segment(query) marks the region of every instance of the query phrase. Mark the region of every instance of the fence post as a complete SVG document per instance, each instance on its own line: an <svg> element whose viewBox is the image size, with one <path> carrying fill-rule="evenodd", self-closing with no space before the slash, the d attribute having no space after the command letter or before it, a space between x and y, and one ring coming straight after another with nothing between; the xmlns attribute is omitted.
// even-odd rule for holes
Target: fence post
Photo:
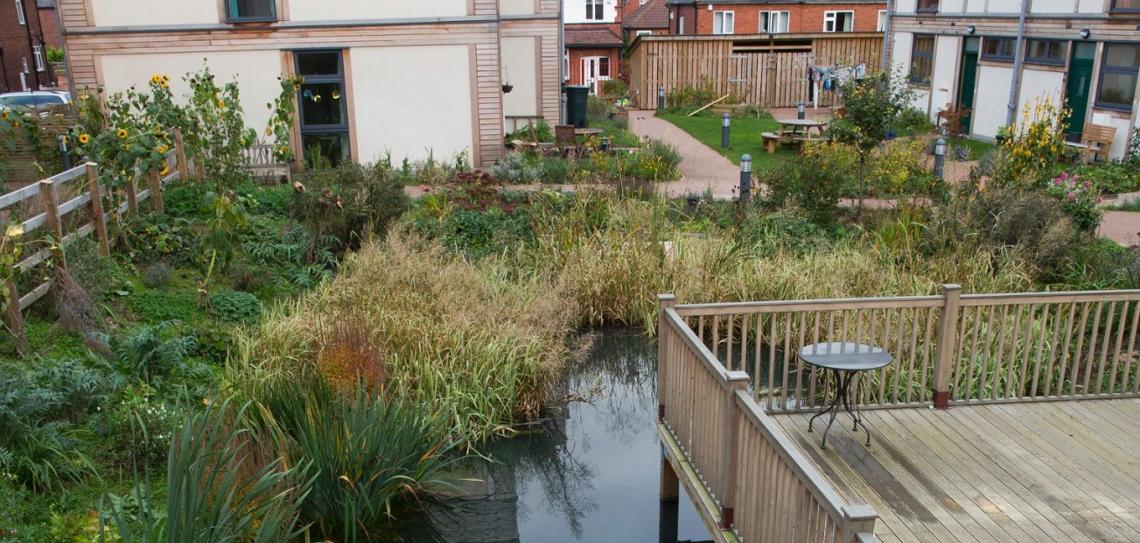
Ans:
<svg viewBox="0 0 1140 543"><path fill-rule="evenodd" d="M186 156L183 136L180 128L174 128L174 147L178 170L180 179L188 179L189 175L187 160Z"/></svg>
<svg viewBox="0 0 1140 543"><path fill-rule="evenodd" d="M873 508L865 504L853 505L843 506L841 511L843 516L843 543L856 543L861 534L873 534L877 516Z"/></svg>
<svg viewBox="0 0 1140 543"><path fill-rule="evenodd" d="M28 348L23 319L20 307L20 298L19 293L14 281L11 279L6 280L6 288L8 293L9 301L5 311L5 319L10 330L15 337L17 354L21 357L25 356L28 352Z"/></svg>
<svg viewBox="0 0 1140 543"><path fill-rule="evenodd" d="M137 197L135 183L136 176L134 175L129 176L124 185L124 189L126 196L128 209L128 213L133 214L137 213Z"/></svg>
<svg viewBox="0 0 1140 543"><path fill-rule="evenodd" d="M102 191L98 181L97 170L97 164L90 162L86 162L86 171L89 184L89 191L91 195L91 213L99 248L98 253L102 256L110 256L109 241L106 224L106 220L102 204Z"/></svg>
<svg viewBox="0 0 1140 543"><path fill-rule="evenodd" d="M935 409L948 409L949 393L949 384L955 357L955 347L957 343L957 326L959 314L959 303L961 288L958 284L943 284L944 303L940 323L937 348L934 367L933 403Z"/></svg>
<svg viewBox="0 0 1140 543"><path fill-rule="evenodd" d="M162 179L159 171L154 170L149 173L148 178L150 186L150 195L154 211L161 212L164 210L164 204L162 192Z"/></svg>
<svg viewBox="0 0 1140 543"><path fill-rule="evenodd" d="M659 310L657 335L658 343L658 385L657 389L658 401L658 418L663 420L665 413L665 405L663 396L665 389L665 362L670 355L668 349L665 331L667 327L665 318L666 310L675 306L676 302L676 297L672 294L667 293L658 295Z"/></svg>
<svg viewBox="0 0 1140 543"><path fill-rule="evenodd" d="M61 219L58 209L58 188L53 180L41 180L39 184L44 207L47 224L55 238L56 246L52 251L55 255L56 263L61 269L66 269L66 264L63 253L63 231Z"/></svg>
<svg viewBox="0 0 1140 543"><path fill-rule="evenodd" d="M735 489L737 479L736 475L738 460L739 421L740 411L736 406L735 400L737 391L746 391L750 381L748 374L743 371L730 371L727 376L725 402L725 427L723 431L724 439L722 464L723 468L723 494L720 499L722 505L721 518L721 528L726 529L731 529L734 519Z"/></svg>

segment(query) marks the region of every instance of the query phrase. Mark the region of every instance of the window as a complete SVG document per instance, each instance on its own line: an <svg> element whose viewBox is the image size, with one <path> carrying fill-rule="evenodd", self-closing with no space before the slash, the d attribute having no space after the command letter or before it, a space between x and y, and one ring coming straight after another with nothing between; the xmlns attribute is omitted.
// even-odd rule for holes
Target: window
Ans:
<svg viewBox="0 0 1140 543"><path fill-rule="evenodd" d="M639 30L637 31L636 32L636 36L647 36L652 35L652 31L650 30Z"/></svg>
<svg viewBox="0 0 1140 543"><path fill-rule="evenodd" d="M306 154L313 152L322 156L332 164L336 165L351 158L348 139L349 129L347 113L342 56L341 50L322 50L318 51L299 51L295 53L295 72L304 78L298 94L301 131L301 143Z"/></svg>
<svg viewBox="0 0 1140 543"><path fill-rule="evenodd" d="M682 16L679 16L678 21L679 19L678 28L678 35L684 35L685 31L685 18L682 14Z"/></svg>
<svg viewBox="0 0 1140 543"><path fill-rule="evenodd" d="M564 81L568 81L570 78L570 71L569 56L568 52L564 53L563 60L563 77Z"/></svg>
<svg viewBox="0 0 1140 543"><path fill-rule="evenodd" d="M877 15L876 32L886 32L886 10L878 10Z"/></svg>
<svg viewBox="0 0 1140 543"><path fill-rule="evenodd" d="M1012 62L1014 55L1015 42L1014 38L993 38L987 37L983 39L981 57L981 59L1008 62Z"/></svg>
<svg viewBox="0 0 1140 543"><path fill-rule="evenodd" d="M790 20L790 11L765 11L760 13L759 31L762 33L785 33L789 32Z"/></svg>
<svg viewBox="0 0 1140 543"><path fill-rule="evenodd" d="M734 12L730 11L715 11L713 19L713 34L734 34Z"/></svg>
<svg viewBox="0 0 1140 543"><path fill-rule="evenodd" d="M930 85L933 62L934 40L934 36L916 36L913 43L912 56L909 76L909 80L913 83L921 85Z"/></svg>
<svg viewBox="0 0 1140 543"><path fill-rule="evenodd" d="M610 78L610 61L609 57L600 57L598 61L598 77L603 78Z"/></svg>
<svg viewBox="0 0 1140 543"><path fill-rule="evenodd" d="M1140 66L1140 45L1113 43L1105 43L1101 66L1100 81L1097 89L1096 106L1100 107L1125 111L1131 111L1135 96Z"/></svg>
<svg viewBox="0 0 1140 543"><path fill-rule="evenodd" d="M586 0L586 19L600 21L604 19L604 5L603 0Z"/></svg>
<svg viewBox="0 0 1140 543"><path fill-rule="evenodd" d="M1140 0L1113 0L1112 3L1111 12L1131 12L1133 13L1140 12Z"/></svg>
<svg viewBox="0 0 1140 543"><path fill-rule="evenodd" d="M823 32L853 32L854 11L826 11L824 15L824 19Z"/></svg>
<svg viewBox="0 0 1140 543"><path fill-rule="evenodd" d="M1025 60L1028 63L1053 65L1064 66L1067 46L1066 42L1055 40L1028 39L1026 43Z"/></svg>
<svg viewBox="0 0 1140 543"><path fill-rule="evenodd" d="M21 25L26 25L26 17L22 0L15 0L15 4L16 8L18 23Z"/></svg>
<svg viewBox="0 0 1140 543"><path fill-rule="evenodd" d="M917 0L916 8L916 12L923 13L933 13L938 12L939 6L939 0Z"/></svg>
<svg viewBox="0 0 1140 543"><path fill-rule="evenodd" d="M275 0L226 0L228 21L235 22L266 21L276 21L275 4Z"/></svg>
<svg viewBox="0 0 1140 543"><path fill-rule="evenodd" d="M21 57L22 69L22 73L26 74L31 72L30 71L28 61L26 57Z"/></svg>
<svg viewBox="0 0 1140 543"><path fill-rule="evenodd" d="M46 69L43 52L42 46L36 44L33 48L33 54L35 65L37 71L42 72Z"/></svg>

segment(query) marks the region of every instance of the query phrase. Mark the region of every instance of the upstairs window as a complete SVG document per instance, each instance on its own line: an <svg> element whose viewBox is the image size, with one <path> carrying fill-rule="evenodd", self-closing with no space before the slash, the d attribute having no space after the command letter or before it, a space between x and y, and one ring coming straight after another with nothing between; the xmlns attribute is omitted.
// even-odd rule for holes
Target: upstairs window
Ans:
<svg viewBox="0 0 1140 543"><path fill-rule="evenodd" d="M916 8L916 12L923 13L934 13L938 12L939 8L939 0L917 0Z"/></svg>
<svg viewBox="0 0 1140 543"><path fill-rule="evenodd" d="M604 4L603 0L586 0L586 19L591 20L600 21L604 19Z"/></svg>
<svg viewBox="0 0 1140 543"><path fill-rule="evenodd" d="M785 33L789 32L790 22L790 11L765 11L760 13L760 24L759 31L762 33Z"/></svg>
<svg viewBox="0 0 1140 543"><path fill-rule="evenodd" d="M1113 0L1112 3L1111 12L1136 13L1140 13L1140 0Z"/></svg>
<svg viewBox="0 0 1140 543"><path fill-rule="evenodd" d="M1012 62L1014 56L1015 42L1014 38L990 38L988 37L983 39L981 58L985 60L989 60L1007 62Z"/></svg>
<svg viewBox="0 0 1140 543"><path fill-rule="evenodd" d="M33 48L33 54L35 66L37 71L42 72L46 70L46 67L44 59L43 50L40 45L34 45Z"/></svg>
<svg viewBox="0 0 1140 543"><path fill-rule="evenodd" d="M21 25L26 25L26 17L22 0L15 0L15 4L17 15L18 23Z"/></svg>
<svg viewBox="0 0 1140 543"><path fill-rule="evenodd" d="M1100 81L1097 91L1096 106L1123 111L1131 111L1135 97L1138 78L1140 71L1140 45L1115 43L1107 43L1104 47L1104 52L1101 66Z"/></svg>
<svg viewBox="0 0 1140 543"><path fill-rule="evenodd" d="M734 12L730 11L715 11L713 18L713 34L734 34Z"/></svg>
<svg viewBox="0 0 1140 543"><path fill-rule="evenodd" d="M876 28L876 32L885 32L886 28L886 24L887 14L886 10L878 10L877 17Z"/></svg>
<svg viewBox="0 0 1140 543"><path fill-rule="evenodd" d="M235 22L243 22L276 21L275 0L227 0L227 13L228 21Z"/></svg>
<svg viewBox="0 0 1140 543"><path fill-rule="evenodd" d="M1026 44L1025 61L1029 63L1061 66L1065 65L1066 46L1066 42L1055 40L1028 39Z"/></svg>
<svg viewBox="0 0 1140 543"><path fill-rule="evenodd" d="M824 19L823 32L853 32L854 15L854 11L826 11L824 15Z"/></svg>
<svg viewBox="0 0 1140 543"><path fill-rule="evenodd" d="M934 36L916 36L914 40L909 77L910 82L920 85L930 85L933 62L934 40Z"/></svg>

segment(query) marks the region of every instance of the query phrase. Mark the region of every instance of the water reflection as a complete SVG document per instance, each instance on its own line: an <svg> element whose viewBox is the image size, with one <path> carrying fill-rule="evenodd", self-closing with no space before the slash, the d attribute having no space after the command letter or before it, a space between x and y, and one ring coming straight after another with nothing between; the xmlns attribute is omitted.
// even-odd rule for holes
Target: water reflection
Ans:
<svg viewBox="0 0 1140 543"><path fill-rule="evenodd" d="M687 496L675 503L662 505L659 500L660 446L653 423L656 415L656 348L654 343L635 333L608 333L598 336L589 356L569 370L562 389L570 403L552 412L539 431L490 445L485 450L496 462L472 462L465 468L471 480L461 483L467 496L449 501L446 508L436 508L429 514L435 534L417 533L410 541L446 541L451 543L621 541L642 542L710 539Z"/></svg>

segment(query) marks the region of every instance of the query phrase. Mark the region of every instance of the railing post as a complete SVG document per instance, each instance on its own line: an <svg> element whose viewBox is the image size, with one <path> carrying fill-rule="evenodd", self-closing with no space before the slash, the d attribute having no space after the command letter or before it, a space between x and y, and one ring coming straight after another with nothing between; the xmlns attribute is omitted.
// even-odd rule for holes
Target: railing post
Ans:
<svg viewBox="0 0 1140 543"><path fill-rule="evenodd" d="M842 507L843 521L843 543L856 543L862 534L866 540L865 534L873 534L877 516L873 508L865 504L851 505Z"/></svg>
<svg viewBox="0 0 1140 543"><path fill-rule="evenodd" d="M731 371L727 374L728 379L725 388L724 422L725 426L723 433L725 437L722 462L723 494L720 498L722 507L721 516L722 528L729 529L733 526L734 516L736 475L738 460L739 418L741 414L736 405L736 392L746 390L751 379L745 371Z"/></svg>
<svg viewBox="0 0 1140 543"><path fill-rule="evenodd" d="M41 180L39 183L46 217L46 221L55 239L55 246L52 251L55 256L57 265L62 269L66 269L66 264L63 253L63 232L62 223L58 208L58 188L53 180Z"/></svg>
<svg viewBox="0 0 1140 543"><path fill-rule="evenodd" d="M177 162L177 166L179 174L179 178L184 180L189 178L189 174L183 136L180 128L174 128L174 144L175 154Z"/></svg>
<svg viewBox="0 0 1140 543"><path fill-rule="evenodd" d="M957 326L959 315L959 303L961 288L958 284L943 284L944 303L941 318L936 355L934 366L933 403L935 409L948 409L949 395L949 384L955 357L955 347L957 343Z"/></svg>
<svg viewBox="0 0 1140 543"><path fill-rule="evenodd" d="M159 171L155 170L149 173L148 178L150 187L150 194L154 211L160 212L164 211L164 204L162 192L162 179Z"/></svg>
<svg viewBox="0 0 1140 543"><path fill-rule="evenodd" d="M128 209L128 213L133 214L137 214L137 197L135 183L135 176L131 175L127 179L124 185L124 189L126 197Z"/></svg>
<svg viewBox="0 0 1140 543"><path fill-rule="evenodd" d="M659 308L657 333L658 343L658 384L657 388L658 404L658 419L664 418L665 412L665 405L663 396L665 388L665 362L670 355L665 334L666 324L665 311L676 305L676 297L672 294L667 293L658 295Z"/></svg>
<svg viewBox="0 0 1140 543"><path fill-rule="evenodd" d="M106 226L106 220L102 204L102 191L98 180L97 165L89 161L86 165L86 170L89 186L89 191L91 195L91 210L92 220L98 242L98 252L100 256L110 256L109 239Z"/></svg>
<svg viewBox="0 0 1140 543"><path fill-rule="evenodd" d="M7 279L5 287L8 293L9 302L5 310L5 319L10 330L16 341L16 352L21 357L28 355L28 346L22 314L20 307L20 297L19 292L13 279Z"/></svg>

